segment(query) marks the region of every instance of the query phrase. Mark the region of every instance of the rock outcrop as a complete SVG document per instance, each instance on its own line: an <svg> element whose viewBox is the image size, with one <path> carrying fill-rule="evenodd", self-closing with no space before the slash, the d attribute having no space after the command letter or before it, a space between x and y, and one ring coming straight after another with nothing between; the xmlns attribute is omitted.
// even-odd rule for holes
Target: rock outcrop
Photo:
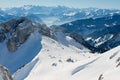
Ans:
<svg viewBox="0 0 120 80"><path fill-rule="evenodd" d="M0 80L2 79L3 80L13 80L11 75L7 68L5 68L5 67L0 65Z"/></svg>
<svg viewBox="0 0 120 80"><path fill-rule="evenodd" d="M0 42L1 42L5 41L6 38L6 41L6 42L8 50L12 52L16 51L18 47L26 41L32 32L34 32L34 25L33 25L31 20L27 18L23 17L22 17L18 19L13 19L7 22L1 24L0 35Z"/></svg>

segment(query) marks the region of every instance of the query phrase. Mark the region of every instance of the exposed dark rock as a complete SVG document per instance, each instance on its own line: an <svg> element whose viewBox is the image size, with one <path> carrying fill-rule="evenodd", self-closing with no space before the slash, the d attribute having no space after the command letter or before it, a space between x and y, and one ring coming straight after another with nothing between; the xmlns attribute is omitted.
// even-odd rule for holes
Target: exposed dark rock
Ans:
<svg viewBox="0 0 120 80"><path fill-rule="evenodd" d="M49 37L55 40L57 40L55 35L53 31L48 27L44 24L40 24L38 28L39 29L39 33L41 33L41 34Z"/></svg>
<svg viewBox="0 0 120 80"><path fill-rule="evenodd" d="M62 63L62 60L58 60L58 62Z"/></svg>
<svg viewBox="0 0 120 80"><path fill-rule="evenodd" d="M120 62L115 66L118 67L120 66Z"/></svg>
<svg viewBox="0 0 120 80"><path fill-rule="evenodd" d="M119 62L120 62L120 57L118 57L118 60L117 58L116 63Z"/></svg>
<svg viewBox="0 0 120 80"><path fill-rule="evenodd" d="M113 59L119 52L117 52L113 54L109 57L109 59Z"/></svg>
<svg viewBox="0 0 120 80"><path fill-rule="evenodd" d="M40 26L39 24L39 32L43 35L50 37L51 35L50 27L49 29L45 24L41 24Z"/></svg>
<svg viewBox="0 0 120 80"><path fill-rule="evenodd" d="M7 32L11 32L11 31L15 30L18 25L28 19L24 17L22 17L18 19L13 19L6 22L1 25L3 26L5 31Z"/></svg>
<svg viewBox="0 0 120 80"><path fill-rule="evenodd" d="M98 49L92 46L86 42L82 36L76 33L71 33L70 36L71 37L81 44L85 46L85 47L89 49L93 52L103 52L105 50Z"/></svg>
<svg viewBox="0 0 120 80"><path fill-rule="evenodd" d="M103 74L101 74L98 79L99 80L103 80L104 76L103 78Z"/></svg>
<svg viewBox="0 0 120 80"><path fill-rule="evenodd" d="M19 27L17 28L16 33L18 41L20 44L24 43L28 38L30 35L34 30L33 26L30 26L30 27L23 29L19 29Z"/></svg>
<svg viewBox="0 0 120 80"><path fill-rule="evenodd" d="M0 66L0 78L2 78L2 80L13 80L13 79L10 72L9 73L8 69L2 66Z"/></svg>
<svg viewBox="0 0 120 80"><path fill-rule="evenodd" d="M53 63L52 66L57 66L57 63Z"/></svg>
<svg viewBox="0 0 120 80"><path fill-rule="evenodd" d="M115 66L118 67L120 66L120 57L118 57L116 61L117 65Z"/></svg>
<svg viewBox="0 0 120 80"><path fill-rule="evenodd" d="M6 37L5 38L4 30L0 30L0 42L3 42L4 41Z"/></svg>
<svg viewBox="0 0 120 80"><path fill-rule="evenodd" d="M69 58L65 61L70 62L74 63L73 62L75 61L70 58Z"/></svg>
<svg viewBox="0 0 120 80"><path fill-rule="evenodd" d="M23 17L22 17L18 19L13 19L7 22L1 24L0 37L0 42L3 42L6 38L6 42L8 50L12 52L16 51L21 44L22 44L29 38L30 34L34 32L34 27L31 20L27 18Z"/></svg>
<svg viewBox="0 0 120 80"><path fill-rule="evenodd" d="M10 39L9 39L7 43L7 47L9 51L13 52L17 50L16 42L16 38L12 38Z"/></svg>

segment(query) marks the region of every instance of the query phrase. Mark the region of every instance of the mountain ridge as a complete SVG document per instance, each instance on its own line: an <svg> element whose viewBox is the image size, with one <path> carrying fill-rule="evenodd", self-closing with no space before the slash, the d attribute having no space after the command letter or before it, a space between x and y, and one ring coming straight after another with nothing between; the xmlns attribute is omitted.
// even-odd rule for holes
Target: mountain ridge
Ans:
<svg viewBox="0 0 120 80"><path fill-rule="evenodd" d="M97 8L82 9L68 8L63 6L53 7L27 6L23 6L25 7L17 8L1 9L0 12L0 64L8 68L14 80L40 80L38 79L46 80L50 79L51 80L61 80L62 77L65 80L79 80L77 79L86 80L120 80L119 74L120 66L120 29L120 10L97 9ZM1 80L1 77L10 75L3 75L4 72L2 68L0 71L0 80Z"/></svg>
<svg viewBox="0 0 120 80"><path fill-rule="evenodd" d="M119 18L120 20L120 15L118 14L114 14L113 16L109 16L100 18L93 19L93 18L78 20L71 22L61 25L60 26L66 29L72 33L73 32L75 32L83 36L83 37L90 45L102 50L103 48L103 52L115 47L118 46L120 41L119 40L119 36L117 38L117 35L119 35L120 21ZM116 43L115 41L116 39ZM110 47L109 45L110 43Z"/></svg>

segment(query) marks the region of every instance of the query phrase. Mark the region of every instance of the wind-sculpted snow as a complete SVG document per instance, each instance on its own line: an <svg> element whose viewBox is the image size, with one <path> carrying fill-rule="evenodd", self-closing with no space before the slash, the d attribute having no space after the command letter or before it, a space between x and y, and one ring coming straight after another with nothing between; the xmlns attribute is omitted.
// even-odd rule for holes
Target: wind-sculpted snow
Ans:
<svg viewBox="0 0 120 80"><path fill-rule="evenodd" d="M72 71L71 75L73 75L82 70L86 68L87 66L88 68L90 63L91 64L95 62L95 61L99 58L95 59L87 63L76 68Z"/></svg>
<svg viewBox="0 0 120 80"><path fill-rule="evenodd" d="M39 60L36 65L32 68L29 74L26 78L23 79L26 80L34 80L32 79L39 80L39 79L46 80L60 80L62 76L63 77L66 78L63 80L69 80L68 74L69 75L71 75L71 72L70 71L76 67L77 64L78 66L79 61L85 60L89 58L87 57L91 57L95 55L94 54L90 54L88 50L84 48L83 49L79 49L77 48L73 45L66 46L62 44L61 43L47 37L43 36L42 39L42 46L43 46L41 51L39 53L34 59L33 61L38 58L39 58ZM23 72L23 74L25 74L24 69L28 68L28 70L30 65L31 66L33 65L31 64L30 63L28 67L27 65L14 74L15 77L16 75L16 79L23 76L19 75L19 72ZM70 59L74 62L69 62L66 60ZM74 44L78 44L80 43L74 42ZM85 50L86 52L84 52ZM20 80L22 80L21 78Z"/></svg>
<svg viewBox="0 0 120 80"><path fill-rule="evenodd" d="M5 9L4 12L0 11L0 48L0 64L1 64L8 68L13 75L14 80L70 80L119 80L120 78L119 74L120 68L120 45L119 47L120 41L120 20L119 22L120 16L120 12L119 10L93 9L95 8L79 9L69 8L61 6L55 7L50 7L30 6L23 6L25 7ZM69 21L77 19L77 21L70 22L65 24L61 25L62 27L55 25L47 27L47 25L51 25L51 23L56 22L53 24L59 24ZM15 19L9 20L11 21L3 22L10 19L9 15L13 16ZM102 54L97 53L99 52L103 52L110 49L111 50ZM27 17L18 18L16 19L15 17L19 17L21 16L25 16ZM41 23L41 18L46 24ZM3 73L5 68L0 68ZM97 18L101 16L103 18ZM44 21L45 19L49 21ZM83 19L79 21L78 19ZM103 14L100 13L103 12ZM54 18L52 19L49 18ZM90 52L95 52L93 53Z"/></svg>
<svg viewBox="0 0 120 80"><path fill-rule="evenodd" d="M120 54L120 46L117 47L109 51L99 55L95 54L94 55L87 53L89 54L85 54L85 52L83 57L82 53L79 53L79 55L74 52L75 48L69 47L71 49L67 49L69 48L65 46L60 44L59 43L46 37L43 37L43 42L42 40L43 48L39 54L36 57L33 61L38 58L39 58L39 60L35 66L32 69L29 74L24 80L34 80L32 79L39 80L39 79L46 80L61 80L62 77L62 80L102 80L119 80L120 78L119 74L120 66L116 67L116 65L120 62L119 58ZM24 69L28 68L28 72L30 70L29 66L32 66L31 62L30 62L28 67L27 65L21 69L17 72L16 72L14 76L18 77L22 77L24 75L18 75L20 74L19 71L24 73ZM65 61L68 59L74 60L73 61L72 63ZM110 57L110 56L113 56L111 60ZM51 42L52 44L54 46L51 46ZM51 65L54 64L55 64L55 66ZM114 56L112 55L117 54ZM48 40L49 39L49 43ZM64 47L64 51L63 49ZM20 80L22 80L21 78Z"/></svg>
<svg viewBox="0 0 120 80"><path fill-rule="evenodd" d="M22 70L19 69L17 72L17 76L16 74L13 75L13 79L16 80L23 80L28 76L29 76L30 73L33 68L39 60L38 58L34 60L27 64L26 65L24 68L21 68Z"/></svg>

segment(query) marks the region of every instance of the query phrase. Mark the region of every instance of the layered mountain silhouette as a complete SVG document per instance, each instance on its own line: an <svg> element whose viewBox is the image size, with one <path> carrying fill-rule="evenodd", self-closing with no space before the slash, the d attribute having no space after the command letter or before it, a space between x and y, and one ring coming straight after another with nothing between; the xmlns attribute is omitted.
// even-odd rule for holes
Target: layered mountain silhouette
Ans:
<svg viewBox="0 0 120 80"><path fill-rule="evenodd" d="M0 9L0 64L4 66L0 66L0 80L4 78L6 80L12 80L12 78L15 80L32 80L36 79L37 80L41 79L46 80L48 79L53 80L61 79L62 76L66 80L82 79L87 80L101 80L99 79L108 80L119 79L119 75L120 57L119 58L120 48L120 10L114 9L108 9L88 8L80 9L64 7L64 6L51 7L39 6L25 5L27 6L2 9ZM114 76L108 76L112 74ZM4 68L7 67L8 69Z"/></svg>
<svg viewBox="0 0 120 80"><path fill-rule="evenodd" d="M103 49L102 50L104 49L106 51L119 45L120 40L119 40L120 24L120 16L119 14L115 14L112 16L105 17L93 19L93 18L88 19L78 20L71 22L61 25L61 27L65 28L66 29L71 32L75 32L83 36L84 39L90 44L92 45L90 46L93 46L99 49Z"/></svg>

